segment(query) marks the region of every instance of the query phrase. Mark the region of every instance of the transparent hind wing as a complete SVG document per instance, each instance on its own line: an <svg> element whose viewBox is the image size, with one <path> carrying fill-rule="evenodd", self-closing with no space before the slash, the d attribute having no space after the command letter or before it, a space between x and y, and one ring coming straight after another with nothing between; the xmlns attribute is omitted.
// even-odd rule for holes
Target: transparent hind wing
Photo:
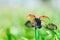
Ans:
<svg viewBox="0 0 60 40"><path fill-rule="evenodd" d="M55 24L51 23L47 25L46 24L46 29L51 30L57 30L57 26Z"/></svg>

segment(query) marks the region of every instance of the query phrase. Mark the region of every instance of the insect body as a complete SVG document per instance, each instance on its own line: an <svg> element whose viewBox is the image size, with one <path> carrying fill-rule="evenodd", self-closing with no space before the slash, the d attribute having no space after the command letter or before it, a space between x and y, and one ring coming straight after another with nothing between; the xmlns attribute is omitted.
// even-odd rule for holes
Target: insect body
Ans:
<svg viewBox="0 0 60 40"><path fill-rule="evenodd" d="M30 14L26 17L31 18L33 18L33 20L28 21L24 24L29 27L33 27L41 28L42 27L41 24L41 20L40 19L35 17L35 15ZM34 25L35 26L33 26L33 25Z"/></svg>

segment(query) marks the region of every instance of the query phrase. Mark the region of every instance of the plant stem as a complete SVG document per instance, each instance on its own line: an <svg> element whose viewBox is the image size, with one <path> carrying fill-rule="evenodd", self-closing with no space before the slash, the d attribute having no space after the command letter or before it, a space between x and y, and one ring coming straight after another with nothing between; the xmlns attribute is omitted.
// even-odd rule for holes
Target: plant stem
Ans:
<svg viewBox="0 0 60 40"><path fill-rule="evenodd" d="M35 40L39 40L39 35L40 37L39 31L36 27L35 30Z"/></svg>

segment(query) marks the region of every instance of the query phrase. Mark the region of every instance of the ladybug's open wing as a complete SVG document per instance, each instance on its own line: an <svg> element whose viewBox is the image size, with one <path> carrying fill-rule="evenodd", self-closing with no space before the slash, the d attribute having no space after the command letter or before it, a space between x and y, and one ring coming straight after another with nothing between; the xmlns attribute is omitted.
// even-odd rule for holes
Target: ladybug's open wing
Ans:
<svg viewBox="0 0 60 40"><path fill-rule="evenodd" d="M39 18L50 18L47 16L39 16Z"/></svg>
<svg viewBox="0 0 60 40"><path fill-rule="evenodd" d="M49 17L47 16L40 16L38 17L39 19L44 18L45 20L45 18L49 19ZM46 22L43 20L41 20L41 22Z"/></svg>

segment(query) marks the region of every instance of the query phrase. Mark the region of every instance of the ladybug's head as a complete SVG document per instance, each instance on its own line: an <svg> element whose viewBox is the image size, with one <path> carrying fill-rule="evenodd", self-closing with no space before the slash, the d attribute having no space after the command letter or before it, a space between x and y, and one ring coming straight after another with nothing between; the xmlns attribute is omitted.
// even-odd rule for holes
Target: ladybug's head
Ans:
<svg viewBox="0 0 60 40"><path fill-rule="evenodd" d="M31 14L27 15L27 18L35 18L35 15Z"/></svg>

